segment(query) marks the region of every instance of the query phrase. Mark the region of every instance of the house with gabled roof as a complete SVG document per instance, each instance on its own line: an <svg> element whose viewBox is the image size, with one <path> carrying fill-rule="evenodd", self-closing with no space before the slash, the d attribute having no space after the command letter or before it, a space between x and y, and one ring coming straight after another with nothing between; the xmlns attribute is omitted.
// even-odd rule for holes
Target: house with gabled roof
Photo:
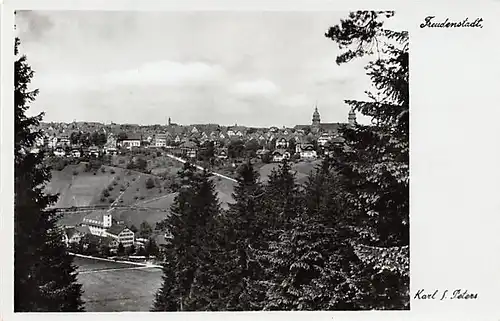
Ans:
<svg viewBox="0 0 500 321"><path fill-rule="evenodd" d="M276 149L276 150L272 152L272 161L275 162L280 162L284 160L282 159L289 159L290 157L290 153L287 151L283 149Z"/></svg>
<svg viewBox="0 0 500 321"><path fill-rule="evenodd" d="M125 225L121 224L117 224L112 226L106 230L106 236L112 239L112 243L111 244L114 248L114 246L118 246L119 243L122 243L125 247L133 245L135 240L135 234Z"/></svg>
<svg viewBox="0 0 500 321"><path fill-rule="evenodd" d="M68 246L71 244L75 244L80 242L84 235L89 234L90 234L90 230L85 226L78 226L76 227L65 227L63 233L63 242Z"/></svg>

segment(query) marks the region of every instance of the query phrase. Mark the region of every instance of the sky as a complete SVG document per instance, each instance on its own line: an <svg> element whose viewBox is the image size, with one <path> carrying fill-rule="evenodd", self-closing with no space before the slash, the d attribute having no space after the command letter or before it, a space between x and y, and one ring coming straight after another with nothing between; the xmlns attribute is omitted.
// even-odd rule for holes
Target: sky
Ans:
<svg viewBox="0 0 500 321"><path fill-rule="evenodd" d="M350 107L344 103L344 99L366 99L365 91L370 89L370 81L365 72L366 59L356 60L339 66L334 62L339 52L338 45L324 36L329 27L339 23L341 18L347 17L348 12L196 12L22 11L16 15L16 31L21 41L21 50L36 73L31 85L41 91L30 109L31 114L45 112L44 121L90 121L143 124L165 124L168 117L180 124L217 123L221 125L270 126L293 126L297 124L310 124L316 103L323 122L346 122ZM358 114L358 121L366 123L367 119Z"/></svg>

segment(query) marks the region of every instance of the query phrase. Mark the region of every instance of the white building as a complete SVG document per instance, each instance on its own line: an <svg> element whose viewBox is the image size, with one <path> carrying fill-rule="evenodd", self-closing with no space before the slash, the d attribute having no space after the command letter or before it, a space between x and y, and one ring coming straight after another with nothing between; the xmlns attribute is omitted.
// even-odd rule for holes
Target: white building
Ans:
<svg viewBox="0 0 500 321"><path fill-rule="evenodd" d="M60 157L64 157L66 154L64 150L65 149L63 149L59 147L55 149L53 153L56 156Z"/></svg>
<svg viewBox="0 0 500 321"><path fill-rule="evenodd" d="M82 221L83 225L88 227L91 233L91 234L99 236L106 236L106 230L112 226L112 216L109 212L105 211L96 211L84 217Z"/></svg>
<svg viewBox="0 0 500 321"><path fill-rule="evenodd" d="M153 145L156 147L166 147L167 145L167 135L165 134L156 134L154 138L154 140Z"/></svg>

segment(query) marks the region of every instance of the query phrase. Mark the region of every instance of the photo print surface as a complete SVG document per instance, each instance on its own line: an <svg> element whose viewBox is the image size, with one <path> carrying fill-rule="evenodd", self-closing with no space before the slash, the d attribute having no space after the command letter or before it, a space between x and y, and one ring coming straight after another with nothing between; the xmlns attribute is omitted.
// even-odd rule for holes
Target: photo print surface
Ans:
<svg viewBox="0 0 500 321"><path fill-rule="evenodd" d="M410 310L409 266L409 34L394 24L398 11L257 12L38 11L18 10L15 15L15 98L14 312L227 311L301 311Z"/></svg>

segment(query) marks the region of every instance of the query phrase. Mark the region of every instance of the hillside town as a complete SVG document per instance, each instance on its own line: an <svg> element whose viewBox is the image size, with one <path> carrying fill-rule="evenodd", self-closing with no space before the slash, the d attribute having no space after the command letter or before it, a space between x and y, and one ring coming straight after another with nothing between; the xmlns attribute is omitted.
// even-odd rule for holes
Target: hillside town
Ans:
<svg viewBox="0 0 500 321"><path fill-rule="evenodd" d="M67 164L87 164L86 172L93 160L105 166L105 159L134 155L144 155L144 151L160 155L164 153L195 163L204 164L217 171L231 175L235 170L230 173L224 170L224 165L235 168L245 159L252 159L255 167L270 163L281 163L284 159L299 162L319 160L323 155L330 155L332 147L342 145L343 140L338 131L342 126L353 126L356 122L356 115L352 109L348 114L346 123L322 123L319 111L315 106L310 125L297 125L292 128L250 128L243 126L221 126L213 124L204 124L184 126L172 123L170 117L166 126L142 126L76 122L70 124L58 123L41 123L44 134L33 151L43 149L52 157L69 160ZM118 202L111 197L112 189L111 183L108 189L103 190L101 198L102 204L88 209L88 213L79 219L59 222L64 231L63 240L67 247L76 253L95 255L106 257L128 254L142 254L141 258L146 259L145 255L161 260L161 248L167 244L168 235L163 232L153 233L155 229L146 222L142 222L140 229L125 221L119 219L115 213L118 206L123 205L123 198ZM69 208L69 204L55 206L70 212L83 209L76 202ZM94 169L94 175L105 173L104 167ZM132 168L144 173L151 173L145 168ZM131 186L121 185L120 191L124 191ZM114 202L108 206L107 197ZM176 190L165 187L165 192ZM115 175L117 168L109 170ZM132 169L129 163L125 168ZM145 188L141 185L137 190ZM74 169L73 176L78 172Z"/></svg>
<svg viewBox="0 0 500 321"><path fill-rule="evenodd" d="M313 112L311 125L297 125L292 128L283 127L253 128L240 125L224 126L212 124L180 125L172 122L170 117L167 124L163 126L158 125L150 126L108 124L83 122L63 123L41 123L44 134L37 142L34 151L42 148L51 151L55 156L68 157L96 156L106 154L114 155L121 151L141 148L152 149L168 149L174 154L190 159L195 159L209 146L213 148L214 157L221 159L234 158L241 154L237 151L232 153L230 149L231 144L241 143L257 157L272 162L280 162L285 158L316 159L322 155L327 154L332 146L343 143L338 131L341 125L351 126L356 123L356 116L353 110L349 111L346 123L322 123L317 105Z"/></svg>

